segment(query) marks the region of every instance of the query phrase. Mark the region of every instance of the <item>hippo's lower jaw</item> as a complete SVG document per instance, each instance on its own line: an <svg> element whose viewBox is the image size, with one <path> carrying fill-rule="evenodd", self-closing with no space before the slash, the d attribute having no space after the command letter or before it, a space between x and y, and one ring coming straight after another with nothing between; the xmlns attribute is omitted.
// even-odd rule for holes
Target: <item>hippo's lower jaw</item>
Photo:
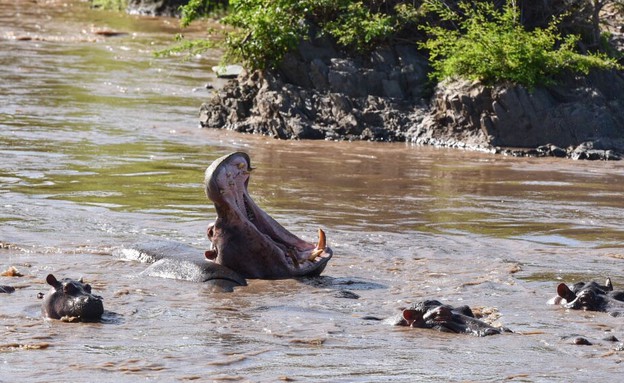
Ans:
<svg viewBox="0 0 624 383"><path fill-rule="evenodd" d="M256 205L247 190L251 170L250 157L246 153L236 152L215 160L206 171L205 185L208 198L214 203L218 218L208 229L208 236L213 245L206 253L206 258L234 270L246 278L276 279L303 276L315 276L321 274L332 254L331 249L326 246L325 234L320 229L318 244L309 243L292 234Z"/></svg>

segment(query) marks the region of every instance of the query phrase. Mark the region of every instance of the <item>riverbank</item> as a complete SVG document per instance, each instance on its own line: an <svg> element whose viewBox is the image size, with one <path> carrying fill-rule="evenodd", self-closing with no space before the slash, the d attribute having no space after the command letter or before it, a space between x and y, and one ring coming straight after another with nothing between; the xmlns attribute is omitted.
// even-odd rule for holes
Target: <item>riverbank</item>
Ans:
<svg viewBox="0 0 624 383"><path fill-rule="evenodd" d="M426 62L412 47L399 47L378 51L367 61L340 56L334 49L305 43L296 54L289 55L278 71L244 73L211 95L199 110L201 127L228 129L246 133L261 134L283 139L307 139L401 141L422 145L444 146L488 151L517 156L553 156L577 159L620 159L624 151L624 78L621 72L599 72L567 79L554 87L539 87L531 91L521 86L505 85L494 87L459 80L440 83L431 96L427 97Z"/></svg>
<svg viewBox="0 0 624 383"><path fill-rule="evenodd" d="M553 156L577 159L620 159L624 153L624 74L620 71L594 71L587 76L573 75L562 76L556 85L531 89L511 84L492 86L459 80L446 81L431 88L427 75L429 70L427 61L413 45L397 45L379 48L369 55L357 57L346 55L326 39L301 42L297 51L287 54L278 69L245 73L214 93L200 108L200 122L202 127L234 130L240 132L267 135L282 139L306 139L400 141L423 145L445 146L487 151L517 156ZM619 35L614 31L614 42Z"/></svg>

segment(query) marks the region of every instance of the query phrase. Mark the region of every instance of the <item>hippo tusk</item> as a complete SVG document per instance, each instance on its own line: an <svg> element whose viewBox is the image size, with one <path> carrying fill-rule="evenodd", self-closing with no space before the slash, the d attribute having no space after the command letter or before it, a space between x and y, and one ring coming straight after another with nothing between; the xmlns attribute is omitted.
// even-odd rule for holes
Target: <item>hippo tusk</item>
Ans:
<svg viewBox="0 0 624 383"><path fill-rule="evenodd" d="M327 246L326 245L326 237L324 231L321 229L318 230L319 236L319 240L315 249L313 250L308 258L309 261L313 261L324 252Z"/></svg>
<svg viewBox="0 0 624 383"><path fill-rule="evenodd" d="M316 249L318 249L325 250L326 246L326 238L325 234L323 230L319 228L318 232L319 236L319 240Z"/></svg>

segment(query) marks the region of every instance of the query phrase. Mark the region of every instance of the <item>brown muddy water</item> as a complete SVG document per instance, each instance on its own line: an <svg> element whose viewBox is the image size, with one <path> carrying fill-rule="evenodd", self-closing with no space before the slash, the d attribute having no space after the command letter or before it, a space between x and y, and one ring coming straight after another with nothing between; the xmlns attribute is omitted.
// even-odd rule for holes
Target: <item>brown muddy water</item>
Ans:
<svg viewBox="0 0 624 383"><path fill-rule="evenodd" d="M377 382L555 382L616 381L622 376L624 352L602 338L611 334L624 341L624 319L597 313L570 311L546 305L558 283L611 277L616 285L624 286L624 163L511 158L490 154L382 143L291 142L196 128L198 107L208 94L205 83L220 85L208 69L218 61L218 53L184 62L177 58L153 59L152 50L166 46L176 29L176 20L130 17L90 11L84 2L0 0L0 242L0 272L15 266L23 277L0 276L0 284L15 286L15 294L0 294L0 382L222 381ZM145 266L111 257L114 246L164 237L207 249L206 227L216 216L202 189L203 170L216 158L233 150L247 151L257 167L249 187L257 203L293 232L312 241L318 227L324 228L335 254L321 278L309 280L253 281L232 293L214 293L198 283L137 276ZM429 298L493 310L499 322L516 333L483 338L393 327L362 318L393 316L409 303ZM48 272L60 277L84 277L105 300L105 318L100 324L75 324L41 319L37 294L47 290L44 280ZM591 346L572 345L569 336L576 334L589 338ZM126 33L108 38L95 32L102 30ZM347 291L360 297L347 300Z"/></svg>

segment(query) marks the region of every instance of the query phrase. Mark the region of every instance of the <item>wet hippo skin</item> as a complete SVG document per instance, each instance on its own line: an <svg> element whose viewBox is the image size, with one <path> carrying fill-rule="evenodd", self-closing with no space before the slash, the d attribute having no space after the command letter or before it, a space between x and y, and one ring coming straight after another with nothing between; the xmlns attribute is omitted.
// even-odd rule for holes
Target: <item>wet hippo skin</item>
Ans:
<svg viewBox="0 0 624 383"><path fill-rule="evenodd" d="M594 281L588 282L580 282L576 283L570 288L564 283L560 283L557 287L557 295L548 302L551 304L557 304L569 309L607 312L613 316L620 316L624 315L624 291L614 291L611 279L607 278L606 283L602 285Z"/></svg>
<svg viewBox="0 0 624 383"><path fill-rule="evenodd" d="M124 259L142 262L151 264L141 274L143 275L200 282L212 285L215 291L231 292L235 287L247 285L245 279L231 269L215 263L206 261L202 250L177 242L171 241L157 240L132 245L115 250L113 254Z"/></svg>
<svg viewBox="0 0 624 383"><path fill-rule="evenodd" d="M55 319L61 319L66 317L85 322L99 321L104 311L103 306L102 297L92 294L90 285L85 283L81 280L75 280L67 278L57 280L54 275L49 274L45 281L52 287L43 298L42 309L42 313L44 317Z"/></svg>
<svg viewBox="0 0 624 383"><path fill-rule="evenodd" d="M469 334L477 336L485 336L498 334L511 331L503 327L494 327L476 318L470 308L466 306L455 307L443 304L436 300L426 300L415 304L403 310L402 314L397 318L392 319L394 325L407 326L417 328L426 328L433 329L444 332L461 333Z"/></svg>
<svg viewBox="0 0 624 383"><path fill-rule="evenodd" d="M248 191L248 186L252 169L250 157L244 152L234 152L215 160L206 171L205 182L205 191L207 196L214 204L217 215L216 221L208 227L207 233L212 245L205 255L208 260L227 267L246 278L275 279L320 275L333 253L326 244L325 233L319 229L319 240L317 244L309 243L292 234L256 205Z"/></svg>

